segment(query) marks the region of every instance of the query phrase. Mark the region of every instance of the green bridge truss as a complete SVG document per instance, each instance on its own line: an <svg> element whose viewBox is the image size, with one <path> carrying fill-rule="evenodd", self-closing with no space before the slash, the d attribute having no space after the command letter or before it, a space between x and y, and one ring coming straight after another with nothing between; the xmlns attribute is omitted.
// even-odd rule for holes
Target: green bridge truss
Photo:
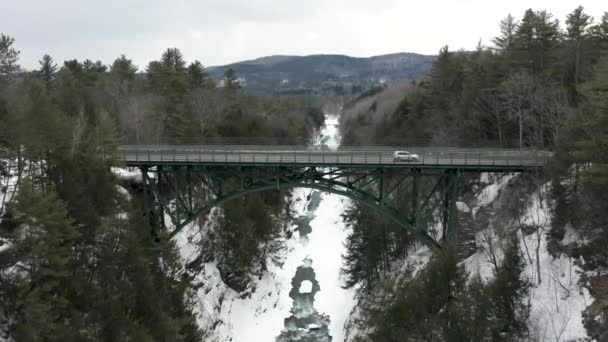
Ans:
<svg viewBox="0 0 608 342"><path fill-rule="evenodd" d="M459 170L455 169L439 169L435 170L412 168L387 169L380 167L361 168L329 167L241 166L161 165L141 165L145 213L156 235L159 229L164 229L171 238L181 231L184 227L207 214L212 208L245 195L260 192L303 187L344 196L378 211L397 225L413 235L420 241L433 248L439 248L441 244L440 237L456 239L458 230L458 213L456 207ZM430 217L436 217L439 212L443 229L441 234L429 231ZM171 221L165 223L165 216ZM404 205L404 197L409 202Z"/></svg>

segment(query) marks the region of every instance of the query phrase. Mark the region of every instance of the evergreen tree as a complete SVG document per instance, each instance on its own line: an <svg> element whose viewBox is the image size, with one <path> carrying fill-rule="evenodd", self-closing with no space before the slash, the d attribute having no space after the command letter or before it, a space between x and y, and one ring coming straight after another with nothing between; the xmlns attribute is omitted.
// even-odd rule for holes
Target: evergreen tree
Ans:
<svg viewBox="0 0 608 342"><path fill-rule="evenodd" d="M393 238L389 236L388 227L379 215L370 209L355 204L353 207L349 208L343 216L345 223L352 229L352 233L347 237L345 245L347 252L343 257L343 266L341 272L345 273L345 288L351 288L359 285L362 290L366 291L371 289L377 280L383 275L390 270L390 255L392 251L393 242Z"/></svg>
<svg viewBox="0 0 608 342"><path fill-rule="evenodd" d="M597 67L594 80L585 84L582 88L591 106L591 115L581 123L581 133L585 132L576 143L576 149L572 151L574 160L584 163L591 163L587 172L593 176L594 181L599 182L608 180L608 156L606 153L606 146L608 146L608 57L603 57Z"/></svg>
<svg viewBox="0 0 608 342"><path fill-rule="evenodd" d="M211 81L207 72L205 68L200 61L197 60L188 66L188 71L190 86L191 89L204 88L209 87L212 81Z"/></svg>
<svg viewBox="0 0 608 342"><path fill-rule="evenodd" d="M509 14L507 17L500 22L500 36L493 39L494 43L501 52L506 55L510 55L514 46L515 36L517 30L518 24L515 20L513 16Z"/></svg>
<svg viewBox="0 0 608 342"><path fill-rule="evenodd" d="M571 218L591 242L586 249L590 255L586 257L601 266L608 266L608 254L604 247L608 241L608 220L605 214L608 210L608 79L608 57L604 55L597 65L594 79L584 84L581 89L589 104L589 113L578 122L578 126L573 129L573 141L568 151L577 171L581 170L580 189L574 189L573 194L578 204L575 216ZM576 185L579 181L578 174L574 181Z"/></svg>
<svg viewBox="0 0 608 342"><path fill-rule="evenodd" d="M167 68L175 72L183 72L186 68L186 64L184 60L180 50L176 48L168 48L163 54L161 59L161 63Z"/></svg>
<svg viewBox="0 0 608 342"><path fill-rule="evenodd" d="M15 328L17 340L36 341L42 336L53 341L70 339L77 331L70 324L71 313L69 296L76 286L73 282L76 255L74 245L79 236L78 232L67 212L66 205L52 192L45 194L34 189L31 182L25 181L21 187L14 206L15 219L20 223L15 248L26 268L28 277L16 279L23 282L16 301L24 304L17 313Z"/></svg>
<svg viewBox="0 0 608 342"><path fill-rule="evenodd" d="M105 73L107 70L107 66L105 65L100 61L98 61L94 62L88 59L84 61L82 65L85 72L90 73Z"/></svg>
<svg viewBox="0 0 608 342"><path fill-rule="evenodd" d="M528 8L519 24L515 37L514 44L516 61L520 67L525 69L534 75L550 74L551 68L556 59L555 51L559 43L559 25L558 21L552 19L552 15L545 10L536 12Z"/></svg>
<svg viewBox="0 0 608 342"><path fill-rule="evenodd" d="M56 78L58 67L56 63L55 63L50 55L45 54L39 62L40 69L37 73L39 78L45 82L47 89L50 89L52 83Z"/></svg>
<svg viewBox="0 0 608 342"><path fill-rule="evenodd" d="M14 42L14 38L0 33L0 81L6 81L10 75L15 73L20 70L20 65L18 64L19 56L20 52L13 47Z"/></svg>
<svg viewBox="0 0 608 342"><path fill-rule="evenodd" d="M590 29L593 39L594 43L600 50L604 55L608 49L608 12L605 12L602 17L600 22L595 25Z"/></svg>
<svg viewBox="0 0 608 342"><path fill-rule="evenodd" d="M68 60L64 61L64 65L63 68L64 69L70 72L76 77L80 78L82 76L84 69L83 64L78 61L77 59L72 59L74 60Z"/></svg>
<svg viewBox="0 0 608 342"><path fill-rule="evenodd" d="M583 12L583 7L579 6L571 13L567 16L566 25L566 41L568 45L568 63L567 72L572 76L570 82L575 85L583 80L583 76L587 70L584 70L585 66L589 66L588 58L592 57L588 55L590 51L591 46L589 46L590 30L589 30L593 20L590 16Z"/></svg>
<svg viewBox="0 0 608 342"><path fill-rule="evenodd" d="M188 89L189 76L181 52L175 48L165 50L160 61L154 61L150 63L147 69L149 85L153 91L164 98L163 104L161 109L164 117L163 124L166 130L164 135L170 138L184 138L193 136L193 119L187 107L186 96Z"/></svg>
<svg viewBox="0 0 608 342"><path fill-rule="evenodd" d="M239 77L237 75L235 70L231 68L229 68L224 74L223 82L224 84L224 89L230 93L233 93L241 88L241 85Z"/></svg>
<svg viewBox="0 0 608 342"><path fill-rule="evenodd" d="M110 68L110 73L116 77L122 82L129 81L134 81L138 68L132 63L132 60L125 58L127 57L123 54L113 62Z"/></svg>
<svg viewBox="0 0 608 342"><path fill-rule="evenodd" d="M492 337L493 341L512 341L526 336L527 328L528 309L525 302L528 294L528 285L526 281L522 279L522 274L525 265L520 253L518 236L515 233L510 239L505 249L503 260L495 275L495 278L490 286L491 295L492 327Z"/></svg>

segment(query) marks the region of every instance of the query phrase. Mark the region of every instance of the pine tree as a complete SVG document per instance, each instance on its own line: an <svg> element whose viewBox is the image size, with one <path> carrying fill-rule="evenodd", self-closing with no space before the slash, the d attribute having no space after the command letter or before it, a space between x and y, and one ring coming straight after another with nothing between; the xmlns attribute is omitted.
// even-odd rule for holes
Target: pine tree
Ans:
<svg viewBox="0 0 608 342"><path fill-rule="evenodd" d="M165 51L162 56L160 61L154 61L149 63L147 71L148 77L148 83L151 90L164 98L163 105L161 109L164 114L163 125L165 129L165 136L169 138L185 138L193 136L194 126L192 116L187 107L186 96L188 90L189 78L188 71L185 65L181 52L175 48L170 48Z"/></svg>
<svg viewBox="0 0 608 342"><path fill-rule="evenodd" d="M51 87L51 84L56 78L58 67L56 63L55 63L50 55L45 54L39 62L40 69L37 73L38 77L45 82L48 91Z"/></svg>
<svg viewBox="0 0 608 342"><path fill-rule="evenodd" d="M75 77L81 77L84 70L83 64L78 61L77 59L72 59L74 60L68 60L64 61L64 65L63 69L67 70L72 73Z"/></svg>
<svg viewBox="0 0 608 342"><path fill-rule="evenodd" d="M241 85L240 80L235 70L231 68L229 68L224 74L223 83L224 81L224 89L230 93L233 93L241 88Z"/></svg>
<svg viewBox="0 0 608 342"><path fill-rule="evenodd" d="M595 40L600 44L602 49L608 49L608 12L605 12L602 17L599 23L598 23L591 28L591 33Z"/></svg>
<svg viewBox="0 0 608 342"><path fill-rule="evenodd" d="M21 66L18 64L19 56L20 52L13 47L14 39L9 36L0 33L0 81L4 81L8 80L9 76L19 71Z"/></svg>
<svg viewBox="0 0 608 342"><path fill-rule="evenodd" d="M606 146L608 146L608 56L604 56L600 61L597 66L594 80L583 85L582 90L591 105L591 110L592 114L585 120L581 123L581 130L585 134L575 144L575 148L572 152L575 161L583 163L590 163L588 174L593 175L594 181L600 182L608 179L608 155L606 152Z"/></svg>
<svg viewBox="0 0 608 342"><path fill-rule="evenodd" d="M553 65L556 59L555 52L559 42L559 25L558 21L552 19L552 15L545 10L536 12L529 8L520 22L515 35L514 46L516 62L520 67L525 69L532 74L537 76L550 73L550 69Z"/></svg>
<svg viewBox="0 0 608 342"><path fill-rule="evenodd" d="M345 222L352 230L351 234L347 237L345 245L347 251L343 258L343 264L341 272L345 275L345 288L351 288L358 286L365 291L370 290L378 279L389 270L389 266L390 262L389 257L392 251L393 243L393 238L389 236L388 227L371 209L359 205L355 205L349 208L343 216Z"/></svg>
<svg viewBox="0 0 608 342"><path fill-rule="evenodd" d="M205 68L200 61L197 60L189 65L188 67L189 81L191 89L204 88L211 87L212 83L207 72Z"/></svg>
<svg viewBox="0 0 608 342"><path fill-rule="evenodd" d="M575 85L583 80L583 75L587 71L583 69L590 64L587 60L589 59L588 52L590 48L588 45L590 37L590 32L589 30L593 20L590 16L583 12L583 7L579 6L571 13L567 16L566 25L566 35L568 46L568 54L570 66L568 68L569 73L572 74L572 83Z"/></svg>
<svg viewBox="0 0 608 342"><path fill-rule="evenodd" d="M62 340L70 337L74 331L69 322L70 310L69 295L75 288L72 277L76 265L74 244L80 235L68 215L66 205L52 192L46 194L34 189L32 183L26 180L21 187L14 206L16 220L21 223L15 248L27 269L28 277L24 280L29 286L24 285L17 301L25 304L17 316L15 327L18 340L36 340L40 335L52 340Z"/></svg>
<svg viewBox="0 0 608 342"><path fill-rule="evenodd" d="M121 82L132 81L134 80L138 69L133 63L132 60L125 58L127 57L123 54L113 62L110 68L110 73L119 79Z"/></svg>
<svg viewBox="0 0 608 342"><path fill-rule="evenodd" d="M163 54L161 59L161 63L167 68L175 72L183 72L186 68L186 64L183 58L183 56L180 50L176 48L168 48Z"/></svg>
<svg viewBox="0 0 608 342"><path fill-rule="evenodd" d="M528 292L528 284L522 277L522 273L524 269L524 262L520 254L518 235L513 234L508 243L504 253L504 257L502 263L499 268L491 285L492 315L492 332L494 341L512 341L518 338L524 337L527 332L527 327L528 309L525 302Z"/></svg>
<svg viewBox="0 0 608 342"><path fill-rule="evenodd" d="M506 55L510 55L513 48L514 47L515 35L518 25L513 16L510 13L507 17L500 22L500 36L493 39L494 43L501 52Z"/></svg>
<svg viewBox="0 0 608 342"><path fill-rule="evenodd" d="M575 213L574 221L591 242L589 245L590 257L599 265L607 267L608 253L604 247L608 242L608 231L604 228L608 226L608 220L605 214L608 210L608 56L603 56L596 67L594 80L584 83L581 87L581 91L587 100L589 113L579 121L577 126L573 130L573 141L568 151L572 161L580 175L580 189L574 189L575 199L579 204ZM575 182L579 181L578 176Z"/></svg>

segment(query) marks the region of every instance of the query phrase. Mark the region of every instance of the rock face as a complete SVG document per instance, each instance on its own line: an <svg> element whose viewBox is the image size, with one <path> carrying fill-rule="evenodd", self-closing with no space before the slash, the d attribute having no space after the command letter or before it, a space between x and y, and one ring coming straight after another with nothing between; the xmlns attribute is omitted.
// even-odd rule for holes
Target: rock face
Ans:
<svg viewBox="0 0 608 342"><path fill-rule="evenodd" d="M312 263L310 259L305 259L303 265L298 268L295 275L292 280L292 289L288 295L293 301L293 305L290 311L291 316L285 319L284 324L284 328L281 333L276 339L276 342L328 342L332 340L329 331L329 326L330 320L329 316L318 313L314 306L314 296L320 289L319 283L316 279L315 273L312 267Z"/></svg>

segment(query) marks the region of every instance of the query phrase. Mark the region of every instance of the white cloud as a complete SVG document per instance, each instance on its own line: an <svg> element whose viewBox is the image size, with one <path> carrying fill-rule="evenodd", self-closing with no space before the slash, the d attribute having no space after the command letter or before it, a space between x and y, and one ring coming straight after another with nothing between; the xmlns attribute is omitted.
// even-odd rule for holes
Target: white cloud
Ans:
<svg viewBox="0 0 608 342"><path fill-rule="evenodd" d="M446 43L453 49L473 49L480 39L486 44L498 33L498 21L510 13L519 18L527 8L546 9L561 21L579 4L571 1L538 0L534 1L515 0L498 2L483 0L311 0L307 1L293 0L176 0L171 2L156 0L113 0L99 1L61 0L49 1L22 0L0 2L0 20L3 32L16 38L16 47L22 51L21 62L27 68L37 68L37 60L45 53L50 53L56 60L92 58L109 63L123 52L143 68L151 60L159 57L165 48L179 47L188 60L200 59L205 65L215 65L272 54L295 54L338 53L359 56L367 56L402 51L434 54ZM584 4L587 12L598 18L608 7L598 0L587 0Z"/></svg>

